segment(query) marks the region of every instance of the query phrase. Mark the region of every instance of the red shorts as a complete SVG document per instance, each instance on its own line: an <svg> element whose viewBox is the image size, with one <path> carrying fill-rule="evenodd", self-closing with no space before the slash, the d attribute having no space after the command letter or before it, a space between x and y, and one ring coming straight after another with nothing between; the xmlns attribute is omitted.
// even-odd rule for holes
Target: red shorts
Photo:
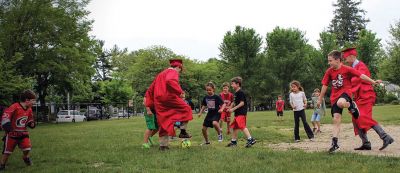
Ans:
<svg viewBox="0 0 400 173"><path fill-rule="evenodd" d="M242 130L246 128L246 116L244 115L238 115L237 117L236 115L231 125L230 124L230 128L235 129L240 129Z"/></svg>
<svg viewBox="0 0 400 173"><path fill-rule="evenodd" d="M23 151L30 151L31 149L31 142L29 136L17 137L10 137L9 135L5 135L7 136L4 136L3 141L4 141L3 154L11 154L14 150L17 145Z"/></svg>
<svg viewBox="0 0 400 173"><path fill-rule="evenodd" d="M231 121L230 117L231 119L231 114L232 113L228 112L223 111L221 114L221 116L220 120L224 121L225 122L230 122Z"/></svg>

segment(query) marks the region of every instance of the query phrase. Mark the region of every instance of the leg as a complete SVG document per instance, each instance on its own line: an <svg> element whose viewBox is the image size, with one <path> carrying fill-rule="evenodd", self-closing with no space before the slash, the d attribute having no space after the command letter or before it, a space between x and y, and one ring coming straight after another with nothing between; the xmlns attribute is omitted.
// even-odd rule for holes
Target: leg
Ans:
<svg viewBox="0 0 400 173"><path fill-rule="evenodd" d="M378 150L382 150L384 149L389 145L394 142L394 139L384 131L382 127L378 124L372 127L380 137L383 141L383 146Z"/></svg>
<svg viewBox="0 0 400 173"><path fill-rule="evenodd" d="M28 149L27 151L23 151L23 159L24 163L28 166L31 166L32 164L32 162L29 155L30 151Z"/></svg>
<svg viewBox="0 0 400 173"><path fill-rule="evenodd" d="M203 136L206 144L209 143L207 129L207 127L203 126L202 131Z"/></svg>
<svg viewBox="0 0 400 173"><path fill-rule="evenodd" d="M299 130L299 120L300 122L299 115L299 111L294 111L294 120L295 124L294 129L294 137L296 142L299 142L300 141Z"/></svg>
<svg viewBox="0 0 400 173"><path fill-rule="evenodd" d="M301 112L300 110L300 117L302 121L303 125L304 128L309 139L313 139L314 137L314 135L310 127L307 122L305 113L304 108Z"/></svg>
<svg viewBox="0 0 400 173"><path fill-rule="evenodd" d="M149 142L149 137L152 136L152 130L146 129L145 133L144 134L144 142L145 144Z"/></svg>
<svg viewBox="0 0 400 173"><path fill-rule="evenodd" d="M7 162L10 155L11 154L5 154L7 153L3 154L0 163L1 161L0 165L3 166L4 164L4 167Z"/></svg>

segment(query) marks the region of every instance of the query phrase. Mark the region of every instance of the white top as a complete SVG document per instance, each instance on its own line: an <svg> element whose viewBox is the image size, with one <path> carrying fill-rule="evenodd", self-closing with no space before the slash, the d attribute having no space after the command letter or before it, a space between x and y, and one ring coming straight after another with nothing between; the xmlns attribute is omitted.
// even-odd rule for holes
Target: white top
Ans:
<svg viewBox="0 0 400 173"><path fill-rule="evenodd" d="M294 105L295 107L292 109L295 111L300 111L304 109L304 100L306 100L306 97L304 92L302 91L297 92L299 93L295 93L291 92L289 96L290 103Z"/></svg>

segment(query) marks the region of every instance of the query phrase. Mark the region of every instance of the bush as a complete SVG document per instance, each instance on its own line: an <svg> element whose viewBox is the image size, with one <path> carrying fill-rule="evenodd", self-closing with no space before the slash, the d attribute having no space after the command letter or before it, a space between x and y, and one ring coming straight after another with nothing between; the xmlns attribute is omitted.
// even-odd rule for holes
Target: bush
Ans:
<svg viewBox="0 0 400 173"><path fill-rule="evenodd" d="M391 103L393 101L398 100L397 96L393 94L389 93L391 94L387 94L384 99L384 102L387 103Z"/></svg>
<svg viewBox="0 0 400 173"><path fill-rule="evenodd" d="M394 100L390 103L393 105L399 105L400 103L400 101L398 100Z"/></svg>

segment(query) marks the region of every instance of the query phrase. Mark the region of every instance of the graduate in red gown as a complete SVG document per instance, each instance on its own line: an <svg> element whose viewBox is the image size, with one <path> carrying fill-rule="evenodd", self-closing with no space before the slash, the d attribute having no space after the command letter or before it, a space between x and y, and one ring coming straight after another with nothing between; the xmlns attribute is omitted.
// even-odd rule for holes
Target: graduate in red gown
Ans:
<svg viewBox="0 0 400 173"><path fill-rule="evenodd" d="M146 107L154 107L157 114L157 121L159 126L160 146L160 150L168 149L168 136L175 136L174 123L177 122L182 122L183 128L181 128L181 132L179 135L180 138L190 138L191 136L186 130L187 122L193 119L192 115L192 111L189 105L188 105L182 100L181 96L184 92L179 84L179 73L182 69L183 65L182 60L178 59L171 59L170 62L170 67L157 75L147 91L146 92L147 97L151 99L146 99Z"/></svg>
<svg viewBox="0 0 400 173"><path fill-rule="evenodd" d="M363 144L354 150L371 150L371 144L368 140L367 136L367 132L370 128L374 129L383 141L383 146L379 149L381 150L385 149L388 145L394 142L393 138L385 132L379 124L373 119L372 114L372 109L375 102L376 96L373 86L369 83L360 79L359 77L351 77L352 89L352 93L355 101L358 107L360 115L358 119L352 118L354 129L356 135L358 134L361 139ZM366 64L361 61L357 59L357 52L356 48L349 48L341 52L342 56L347 64L355 69L361 73L371 77L370 72Z"/></svg>

